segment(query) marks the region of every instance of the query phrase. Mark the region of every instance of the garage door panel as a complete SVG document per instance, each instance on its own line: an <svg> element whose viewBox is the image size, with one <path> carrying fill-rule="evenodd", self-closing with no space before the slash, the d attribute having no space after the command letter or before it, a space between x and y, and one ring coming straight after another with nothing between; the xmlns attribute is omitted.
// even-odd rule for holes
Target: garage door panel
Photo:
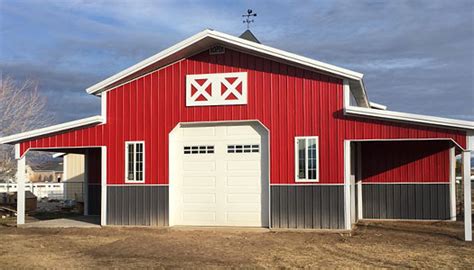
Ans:
<svg viewBox="0 0 474 270"><path fill-rule="evenodd" d="M198 171L215 171L216 167L216 166L215 162L210 162L212 161L207 162L203 161L185 161L183 164L183 171L193 171L191 172Z"/></svg>
<svg viewBox="0 0 474 270"><path fill-rule="evenodd" d="M260 213L258 212L236 212L228 211L226 215L226 220L231 223L238 223L238 225L243 226L249 226L253 225L256 221L260 222Z"/></svg>
<svg viewBox="0 0 474 270"><path fill-rule="evenodd" d="M229 194L228 193L226 202L229 203L235 203L244 204L251 203L255 203L259 204L260 202L260 195L259 193L251 194L243 193L241 194Z"/></svg>
<svg viewBox="0 0 474 270"><path fill-rule="evenodd" d="M182 129L182 133L183 137L190 137L194 138L205 137L212 137L216 135L216 128L214 127L195 127L191 128L186 128Z"/></svg>
<svg viewBox="0 0 474 270"><path fill-rule="evenodd" d="M184 194L183 197L183 203L199 203L197 204L204 203L216 203L216 196L215 194L203 193L194 193L192 194Z"/></svg>
<svg viewBox="0 0 474 270"><path fill-rule="evenodd" d="M210 176L206 176L184 175L183 178L183 186L184 186L188 188L203 188L208 187L215 188L216 186L216 177Z"/></svg>
<svg viewBox="0 0 474 270"><path fill-rule="evenodd" d="M212 225L216 220L216 216L215 212L209 212L189 211L184 211L183 214L183 220L185 224L183 225ZM202 223L198 224L195 224L196 221Z"/></svg>
<svg viewBox="0 0 474 270"><path fill-rule="evenodd" d="M227 179L227 186L230 187L238 187L236 188L244 187L255 186L255 181L257 181L260 179L259 178L254 176L253 173L247 176L238 175L234 176L228 176Z"/></svg>
<svg viewBox="0 0 474 270"><path fill-rule="evenodd" d="M227 170L232 171L258 171L256 172L260 171L260 164L258 161L254 161L250 160L251 161L245 160L238 160L234 161L228 161L227 164Z"/></svg>
<svg viewBox="0 0 474 270"><path fill-rule="evenodd" d="M246 135L246 139L253 136L254 138L258 138L259 140L260 136L259 134L252 126L248 125L245 125L247 126L229 126L225 128L227 137L228 136L239 135Z"/></svg>

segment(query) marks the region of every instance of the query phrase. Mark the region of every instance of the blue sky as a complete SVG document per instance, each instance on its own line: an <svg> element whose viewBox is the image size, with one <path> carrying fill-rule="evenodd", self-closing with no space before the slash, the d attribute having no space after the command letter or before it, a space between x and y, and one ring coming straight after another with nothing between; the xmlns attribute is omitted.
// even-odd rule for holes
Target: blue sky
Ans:
<svg viewBox="0 0 474 270"><path fill-rule="evenodd" d="M0 0L0 69L4 76L9 75L16 79L33 78L39 82L41 92L47 96L56 123L98 114L99 100L86 94L85 88L206 28L211 28L237 36L246 29L240 16L250 7L258 14L251 29L262 43L329 63L354 70L365 74L365 82L370 100L387 105L393 110L470 120L474 119L474 1L464 0L365 1L361 0L333 1L182 1L76 1L19 1Z"/></svg>

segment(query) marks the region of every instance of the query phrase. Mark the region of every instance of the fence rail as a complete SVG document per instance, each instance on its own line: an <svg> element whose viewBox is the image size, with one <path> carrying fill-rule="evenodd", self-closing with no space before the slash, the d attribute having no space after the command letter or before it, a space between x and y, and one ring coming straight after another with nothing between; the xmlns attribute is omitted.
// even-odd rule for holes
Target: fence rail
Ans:
<svg viewBox="0 0 474 270"><path fill-rule="evenodd" d="M29 191L33 193L38 199L45 198L63 200L70 200L83 201L84 187L84 182L71 182L67 182L57 183L46 182L34 183L25 183L25 191ZM0 183L0 193L17 192L18 189L18 185L14 183Z"/></svg>

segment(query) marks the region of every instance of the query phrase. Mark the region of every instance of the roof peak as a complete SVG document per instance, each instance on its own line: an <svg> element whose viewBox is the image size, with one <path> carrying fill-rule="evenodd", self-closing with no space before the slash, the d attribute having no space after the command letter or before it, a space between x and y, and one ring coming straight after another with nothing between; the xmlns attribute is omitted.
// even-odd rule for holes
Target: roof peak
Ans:
<svg viewBox="0 0 474 270"><path fill-rule="evenodd" d="M249 41L255 42L261 44L261 43L252 32L248 29L242 33L239 37L240 38L245 39Z"/></svg>

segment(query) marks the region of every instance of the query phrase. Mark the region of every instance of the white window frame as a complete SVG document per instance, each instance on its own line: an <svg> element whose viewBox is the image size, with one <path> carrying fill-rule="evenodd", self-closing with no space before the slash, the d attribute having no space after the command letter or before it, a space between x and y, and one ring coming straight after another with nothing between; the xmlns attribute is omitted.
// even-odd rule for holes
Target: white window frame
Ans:
<svg viewBox="0 0 474 270"><path fill-rule="evenodd" d="M126 141L125 144L125 152L124 150L125 156L125 176L124 174L125 179L125 183L131 183L129 184L138 183L145 183L146 160L145 157L146 156L145 149L145 142L143 141ZM129 155L128 150L128 146L133 144L134 146L135 144L135 150L137 144L142 144L143 146L143 163L142 161L143 166L142 171L143 179L141 180L129 180L128 177L128 172L129 174L128 167L128 161ZM137 163L135 161L135 168L134 173L136 173L136 167Z"/></svg>
<svg viewBox="0 0 474 270"><path fill-rule="evenodd" d="M320 150L319 145L319 137L317 136L296 136L294 141L295 167L295 182L319 182L319 167L320 169L319 162L320 164L319 154ZM308 149L308 140L311 139L315 139L316 143L316 179L308 179L309 174L308 173L308 162L309 158ZM299 163L298 142L301 139L305 139L306 144L305 149L306 153L305 158L305 179L299 179L298 174Z"/></svg>

